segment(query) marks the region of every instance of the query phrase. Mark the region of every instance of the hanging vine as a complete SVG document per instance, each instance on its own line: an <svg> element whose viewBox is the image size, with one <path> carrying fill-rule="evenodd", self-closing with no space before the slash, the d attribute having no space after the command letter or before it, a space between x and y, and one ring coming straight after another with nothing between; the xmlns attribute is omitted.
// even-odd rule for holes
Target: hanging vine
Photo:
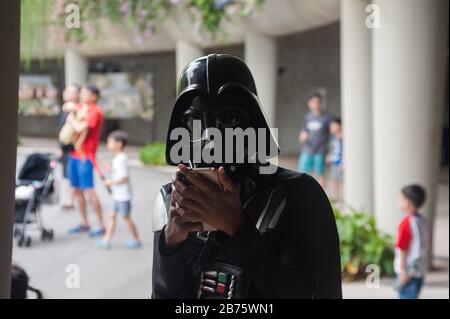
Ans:
<svg viewBox="0 0 450 319"><path fill-rule="evenodd" d="M265 0L21 0L21 57L23 65L29 65L32 58L42 58L36 55L43 44L38 41L46 36L43 32L48 31L47 26L61 26L66 23L67 15L66 9L68 5L76 5L79 10L80 28L60 28L66 42L75 41L82 44L88 40L94 41L100 30L99 21L105 18L115 24L121 24L137 31L141 40L149 39L157 30L158 25L166 19L172 11L188 12L198 28L192 31L206 35L214 40L227 32L221 29L221 22L235 15L246 16L262 5Z"/></svg>
<svg viewBox="0 0 450 319"><path fill-rule="evenodd" d="M205 33L215 39L220 32L221 22L233 15L247 16L254 10L263 4L264 0L55 0L64 2L61 8L65 7L69 4L78 4L80 11L80 18L83 27L74 29L66 29L66 37L69 41L75 39L82 42L89 38L95 37L95 27L91 24L99 21L99 18L105 18L114 23L122 23L136 30L142 38L150 38L157 30L158 25L166 19L173 10L191 13L193 19L199 19L200 31ZM64 18L65 14L64 10L60 10L59 14L60 18Z"/></svg>

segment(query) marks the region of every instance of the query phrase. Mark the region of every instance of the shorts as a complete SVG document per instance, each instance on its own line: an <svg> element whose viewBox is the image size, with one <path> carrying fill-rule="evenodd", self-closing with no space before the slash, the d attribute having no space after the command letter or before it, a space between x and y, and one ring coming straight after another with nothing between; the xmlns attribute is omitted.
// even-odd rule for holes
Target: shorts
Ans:
<svg viewBox="0 0 450 319"><path fill-rule="evenodd" d="M124 217L128 217L130 215L131 209L131 201L119 201L113 200L112 205L112 211L118 213Z"/></svg>
<svg viewBox="0 0 450 319"><path fill-rule="evenodd" d="M301 172L310 173L314 170L317 176L323 176L325 171L325 155L321 154L312 154L305 151L301 153L298 164L298 170Z"/></svg>
<svg viewBox="0 0 450 319"><path fill-rule="evenodd" d="M340 165L331 164L330 169L330 174L329 176L331 180L340 181L344 180L343 179L343 173Z"/></svg>
<svg viewBox="0 0 450 319"><path fill-rule="evenodd" d="M90 159L79 159L69 155L68 164L68 175L70 182L71 186L74 188L83 190L93 188L94 185L93 180L93 165Z"/></svg>
<svg viewBox="0 0 450 319"><path fill-rule="evenodd" d="M418 299L423 283L424 280L422 276L422 278L410 278L410 279L399 291L399 299Z"/></svg>

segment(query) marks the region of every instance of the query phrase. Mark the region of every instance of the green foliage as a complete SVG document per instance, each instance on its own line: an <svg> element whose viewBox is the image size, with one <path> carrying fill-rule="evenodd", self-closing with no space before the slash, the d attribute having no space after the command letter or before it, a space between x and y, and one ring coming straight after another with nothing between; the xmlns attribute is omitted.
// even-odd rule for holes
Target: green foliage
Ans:
<svg viewBox="0 0 450 319"><path fill-rule="evenodd" d="M393 275L393 261L394 257L393 246L393 240L391 236L381 233L376 227L376 223L374 217L359 211L352 210L348 213L344 213L335 207L333 207L335 217L340 239L341 265L343 273L350 276L357 277L365 274L365 269L367 265L372 264L378 265L380 270L381 275Z"/></svg>
<svg viewBox="0 0 450 319"><path fill-rule="evenodd" d="M139 156L142 163L152 165L164 165L166 164L165 157L165 143L160 142L156 142L154 143L148 144L143 147L139 150Z"/></svg>
<svg viewBox="0 0 450 319"><path fill-rule="evenodd" d="M191 31L200 33L204 36L209 36L214 40L219 40L219 35L226 36L226 31L221 25L222 21L234 15L247 16L262 6L265 0L237 0L221 2L217 0L21 0L21 54L22 62L25 66L29 66L32 58L39 58L36 54L46 42L38 41L46 38L45 32L54 32L48 26L60 26L59 31L64 32L66 42L74 42L83 43L96 40L100 27L99 21L104 18L115 24L127 25L139 32L138 40L143 41L151 36L156 32L157 26L167 18L173 10L190 14L193 20L198 23L199 28ZM81 28L66 28L65 24L69 13L65 10L69 4L78 6Z"/></svg>
<svg viewBox="0 0 450 319"><path fill-rule="evenodd" d="M221 6L217 5L216 0L64 0L65 5L72 3L77 4L80 9L80 15L82 23L86 21L90 23L95 22L98 18L105 17L114 23L127 22L129 26L138 30L144 38L152 35L155 31L157 24L163 21L170 13L171 9L180 9L187 12L194 13L198 13L193 15L194 19L200 18L201 31L205 31L215 39L218 35L222 21L231 15L227 8L231 6L235 7L236 14L243 16L249 15L253 10L258 8L263 4L265 0L236 0L228 2ZM84 27L79 28L68 29L66 35L67 39L76 39L82 42L86 41L89 37ZM65 18L65 13L61 10L61 18Z"/></svg>
<svg viewBox="0 0 450 319"><path fill-rule="evenodd" d="M21 61L26 68L29 68L32 55L40 44L38 42L40 36L45 30L45 26L50 25L50 18L54 2L53 0L21 0L21 16L20 45Z"/></svg>
<svg viewBox="0 0 450 319"><path fill-rule="evenodd" d="M225 15L226 15L225 8L216 8L214 0L190 0L189 3L190 5L198 10L202 19L202 25L204 29L210 32L213 36L217 35L219 28L221 22Z"/></svg>

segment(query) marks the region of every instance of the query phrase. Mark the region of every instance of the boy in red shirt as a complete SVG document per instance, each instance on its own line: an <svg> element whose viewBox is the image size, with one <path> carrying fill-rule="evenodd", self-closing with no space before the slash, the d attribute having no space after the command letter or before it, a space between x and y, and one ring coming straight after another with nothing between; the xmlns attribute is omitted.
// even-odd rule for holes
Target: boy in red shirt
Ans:
<svg viewBox="0 0 450 319"><path fill-rule="evenodd" d="M429 227L427 221L418 211L426 201L426 192L424 188L418 185L408 185L401 190L400 201L400 208L409 214L403 218L398 227L394 265L398 280L399 299L417 299L423 284L424 278L428 269L429 237Z"/></svg>
<svg viewBox="0 0 450 319"><path fill-rule="evenodd" d="M80 93L81 111L85 112L82 120L80 121L73 116L69 116L67 121L69 121L75 130L80 136L84 136L82 143L70 154L68 166L68 172L71 185L75 190L75 194L78 199L81 216L81 224L69 229L69 233L78 233L90 231L90 236L94 237L102 235L105 231L103 222L102 209L97 195L94 189L93 179L93 170L95 163L95 155L100 139L101 127L103 120L103 113L97 102L99 95L99 91L94 85L89 85L82 88ZM95 229L91 230L89 224L87 216L85 193L89 196L97 217L99 225Z"/></svg>

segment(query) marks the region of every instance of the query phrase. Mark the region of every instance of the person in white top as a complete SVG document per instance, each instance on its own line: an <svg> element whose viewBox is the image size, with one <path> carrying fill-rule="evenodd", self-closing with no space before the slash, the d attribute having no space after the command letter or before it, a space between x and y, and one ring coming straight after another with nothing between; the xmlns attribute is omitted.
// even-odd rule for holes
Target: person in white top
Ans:
<svg viewBox="0 0 450 319"><path fill-rule="evenodd" d="M105 185L111 188L112 202L112 207L109 220L104 237L96 243L97 247L107 249L111 248L111 239L115 229L116 223L116 218L117 214L121 214L132 235L132 239L125 242L124 245L127 248L140 248L141 244L136 227L130 215L131 211L131 205L132 195L128 170L128 161L127 156L124 151L128 138L127 133L119 130L110 133L107 140L107 148L115 154L112 162L110 179L105 180Z"/></svg>

